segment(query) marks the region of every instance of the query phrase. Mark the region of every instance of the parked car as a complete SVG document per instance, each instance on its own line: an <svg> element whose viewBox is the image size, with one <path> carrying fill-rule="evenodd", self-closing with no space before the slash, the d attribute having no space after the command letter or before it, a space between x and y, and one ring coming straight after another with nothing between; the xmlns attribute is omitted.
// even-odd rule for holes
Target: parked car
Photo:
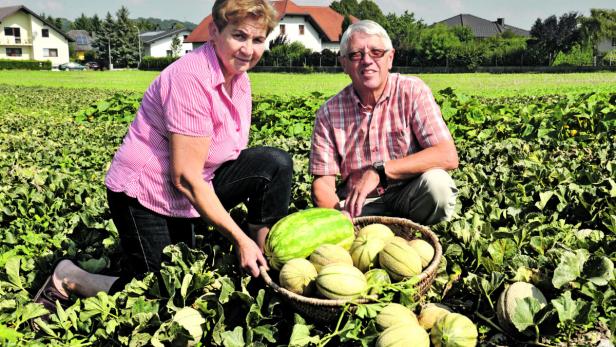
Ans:
<svg viewBox="0 0 616 347"><path fill-rule="evenodd" d="M68 63L62 64L58 66L59 70L68 70L66 71L75 70L85 70L86 68L85 66L75 62L70 62Z"/></svg>
<svg viewBox="0 0 616 347"><path fill-rule="evenodd" d="M86 68L90 69L91 70L102 70L102 65L95 61L90 61L85 63Z"/></svg>

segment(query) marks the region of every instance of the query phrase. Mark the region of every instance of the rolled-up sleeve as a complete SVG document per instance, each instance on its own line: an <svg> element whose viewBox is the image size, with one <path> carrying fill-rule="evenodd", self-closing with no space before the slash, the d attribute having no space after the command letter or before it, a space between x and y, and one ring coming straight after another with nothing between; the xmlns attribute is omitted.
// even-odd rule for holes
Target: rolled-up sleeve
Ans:
<svg viewBox="0 0 616 347"><path fill-rule="evenodd" d="M170 133L174 133L191 136L206 137L211 137L213 134L213 124L211 114L211 91L208 90L206 85L194 75L183 73L178 74L168 74L165 79L161 79L161 100L163 109L165 116L165 127Z"/></svg>
<svg viewBox="0 0 616 347"><path fill-rule="evenodd" d="M411 100L413 100L410 117L413 131L416 138L422 148L430 147L440 143L452 140L452 136L443 119L440 108L436 102L430 88L424 82L420 81L411 90Z"/></svg>

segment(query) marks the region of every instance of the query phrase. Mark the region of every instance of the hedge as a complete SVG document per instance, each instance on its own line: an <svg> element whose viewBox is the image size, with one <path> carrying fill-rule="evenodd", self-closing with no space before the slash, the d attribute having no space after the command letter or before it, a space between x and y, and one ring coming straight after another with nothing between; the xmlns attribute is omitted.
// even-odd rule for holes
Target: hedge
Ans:
<svg viewBox="0 0 616 347"><path fill-rule="evenodd" d="M157 57L145 56L142 60L139 66L139 70L154 70L161 71L172 63L176 61L180 57Z"/></svg>
<svg viewBox="0 0 616 347"><path fill-rule="evenodd" d="M52 64L49 60L44 61L32 60L20 60L0 59L0 70L12 70L16 69L27 70L51 70Z"/></svg>

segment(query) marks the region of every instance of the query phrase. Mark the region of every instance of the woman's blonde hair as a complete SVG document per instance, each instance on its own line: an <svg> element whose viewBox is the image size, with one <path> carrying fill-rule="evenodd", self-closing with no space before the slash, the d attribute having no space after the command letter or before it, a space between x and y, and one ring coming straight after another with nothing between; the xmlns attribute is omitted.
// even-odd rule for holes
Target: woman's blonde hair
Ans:
<svg viewBox="0 0 616 347"><path fill-rule="evenodd" d="M213 20L218 30L222 31L229 23L233 24L237 24L249 17L257 18L260 19L266 28L267 35L269 34L277 24L277 14L275 10L267 0L216 0L212 9L212 14Z"/></svg>

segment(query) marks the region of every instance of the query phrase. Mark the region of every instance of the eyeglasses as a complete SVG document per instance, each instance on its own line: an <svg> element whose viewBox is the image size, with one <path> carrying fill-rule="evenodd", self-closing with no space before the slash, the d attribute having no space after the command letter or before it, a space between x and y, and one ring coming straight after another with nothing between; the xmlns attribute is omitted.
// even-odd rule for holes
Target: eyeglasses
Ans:
<svg viewBox="0 0 616 347"><path fill-rule="evenodd" d="M374 49L372 49L368 50L367 53L370 57L376 60L381 58L390 50L372 48ZM363 59L366 54L366 52L362 51L353 51L355 52L350 52L345 55L349 60L354 61L359 61Z"/></svg>

